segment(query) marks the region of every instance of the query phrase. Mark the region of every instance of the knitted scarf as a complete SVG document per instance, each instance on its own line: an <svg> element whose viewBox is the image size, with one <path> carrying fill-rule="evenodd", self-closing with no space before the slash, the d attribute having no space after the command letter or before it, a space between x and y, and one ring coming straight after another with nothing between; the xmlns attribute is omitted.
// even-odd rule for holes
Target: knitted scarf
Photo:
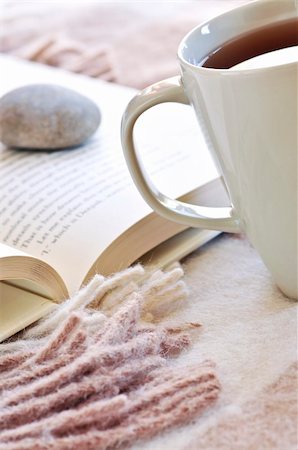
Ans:
<svg viewBox="0 0 298 450"><path fill-rule="evenodd" d="M147 272L139 265L107 278L96 275L93 280L72 298L60 305L46 318L25 331L15 339L0 345L0 449L6 450L77 449L110 449L128 446L141 439L149 439L164 430L184 424L212 405L218 396L220 388L213 362L207 361L177 371L171 365L171 359L187 349L191 342L191 335L201 326L197 323L188 323L178 326L166 326L161 320L185 301L186 289L181 279L183 272L180 266L175 266L166 272L158 271Z"/></svg>

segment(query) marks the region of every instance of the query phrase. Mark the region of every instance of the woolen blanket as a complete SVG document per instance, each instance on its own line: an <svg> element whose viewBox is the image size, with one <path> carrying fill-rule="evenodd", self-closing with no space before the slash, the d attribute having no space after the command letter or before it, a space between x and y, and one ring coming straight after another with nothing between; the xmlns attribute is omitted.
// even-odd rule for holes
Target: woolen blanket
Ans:
<svg viewBox="0 0 298 450"><path fill-rule="evenodd" d="M138 266L107 280L98 275L92 283L43 322L29 330L14 342L1 346L1 384L0 449L87 448L93 449L127 447L137 450L212 449L297 450L297 303L288 299L275 287L267 270L253 248L243 239L226 235L211 242L183 261L185 276L179 266L163 273L159 271L144 277L143 269ZM88 304L96 310L85 309Z"/></svg>
<svg viewBox="0 0 298 450"><path fill-rule="evenodd" d="M169 361L190 345L190 332L200 327L199 323L190 322L174 326L164 326L153 321L160 322L164 314L178 307L185 297L185 287L181 281L182 271L178 266L166 272L145 272L142 267L137 266L106 279L99 274L75 296L56 308L48 317L9 342L0 344L0 448L4 450L28 449L32 450L51 449L59 450L86 449L102 450L126 446L142 439L149 438L167 429L186 423L213 405L218 396L220 385L213 362L207 361L195 364L178 371L170 365Z"/></svg>

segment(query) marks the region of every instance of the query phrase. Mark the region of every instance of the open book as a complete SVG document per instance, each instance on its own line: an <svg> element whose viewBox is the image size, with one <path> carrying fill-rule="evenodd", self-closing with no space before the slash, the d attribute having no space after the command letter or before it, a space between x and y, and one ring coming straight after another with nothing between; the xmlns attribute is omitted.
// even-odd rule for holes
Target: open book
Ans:
<svg viewBox="0 0 298 450"><path fill-rule="evenodd" d="M1 95L16 87L34 83L56 83L79 91L97 102L102 112L102 122L96 134L83 146L70 150L48 152L0 148L0 341L36 320L52 309L54 304L73 294L97 272L107 275L127 267L145 255L144 261L152 264L163 265L182 257L216 235L215 231L185 230L184 226L168 221L154 213L141 197L131 179L123 157L120 141L120 122L125 107L134 94L134 90L39 65L1 56L0 61ZM227 206L226 194L207 149L191 108L172 104L159 106L144 114L137 125L135 138L149 171L157 186L169 196L204 205Z"/></svg>

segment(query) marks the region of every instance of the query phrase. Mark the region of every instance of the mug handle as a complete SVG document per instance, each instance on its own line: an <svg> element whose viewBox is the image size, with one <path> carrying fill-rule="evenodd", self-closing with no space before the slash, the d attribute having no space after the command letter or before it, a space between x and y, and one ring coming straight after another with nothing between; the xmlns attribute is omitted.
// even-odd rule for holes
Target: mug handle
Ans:
<svg viewBox="0 0 298 450"><path fill-rule="evenodd" d="M188 226L229 232L240 232L239 221L235 216L234 211L232 207L208 207L193 205L170 198L161 193L152 183L137 155L133 140L133 128L139 116L148 109L158 104L168 102L176 102L189 105L189 101L185 94L182 86L181 77L176 76L154 84L143 90L132 99L128 105L122 119L121 130L121 140L125 158L130 172L136 186L147 203L158 213L168 219Z"/></svg>

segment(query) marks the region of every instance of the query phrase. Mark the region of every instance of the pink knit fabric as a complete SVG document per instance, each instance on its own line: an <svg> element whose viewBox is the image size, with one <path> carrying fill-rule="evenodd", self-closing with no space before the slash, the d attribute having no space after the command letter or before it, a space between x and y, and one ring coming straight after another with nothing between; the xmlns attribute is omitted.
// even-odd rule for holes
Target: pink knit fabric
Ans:
<svg viewBox="0 0 298 450"><path fill-rule="evenodd" d="M71 71L137 88L144 88L152 83L178 74L179 70L176 55L179 42L188 31L209 18L251 0L212 0L164 2L129 1L123 2L74 2L74 6L70 8L65 7L63 0L53 6L50 2L13 2L9 0L3 0L0 21L0 51L9 53L19 57L63 68Z"/></svg>
<svg viewBox="0 0 298 450"><path fill-rule="evenodd" d="M191 331L196 329L200 324L192 323L170 328L141 320L150 309L149 305L162 294L166 301L165 288L172 292L181 290L181 270L176 268L167 273L158 272L146 278L143 271L134 268L106 280L102 277L95 278L85 290L59 307L43 322L28 330L17 341L0 345L0 450L19 449L109 449L127 446L140 439L147 439L166 429L184 424L212 405L218 396L220 389L214 364L208 361L176 371L168 363L169 359L187 348L191 343ZM121 307L113 308L110 317L96 310L86 309L84 305L98 302L109 311L116 292L119 299L126 290L125 279L135 277L133 292L122 296ZM101 302L99 292L104 293Z"/></svg>
<svg viewBox="0 0 298 450"><path fill-rule="evenodd" d="M198 434L193 438L192 442L187 444L184 450L242 450L245 442L245 449L262 450L297 450L298 446L298 404L297 391L298 383L297 372L298 364L296 362L285 370L281 377L274 383L249 401L242 405L232 405L222 414L203 432Z"/></svg>

